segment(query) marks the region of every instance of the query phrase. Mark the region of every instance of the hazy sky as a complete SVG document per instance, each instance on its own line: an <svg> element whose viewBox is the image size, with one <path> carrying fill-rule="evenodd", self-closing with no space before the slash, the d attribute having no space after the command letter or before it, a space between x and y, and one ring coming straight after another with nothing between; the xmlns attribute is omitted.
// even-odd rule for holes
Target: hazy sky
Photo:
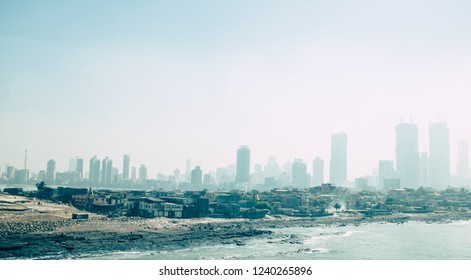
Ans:
<svg viewBox="0 0 471 280"><path fill-rule="evenodd" d="M447 120L451 137L452 173L455 172L456 145L459 139L471 140L471 26L471 1L465 1L218 1L72 1L0 0L0 165L11 164L21 169L26 147L29 155L28 167L34 171L45 169L47 160L55 159L59 170L68 169L68 159L77 156L84 158L87 166L90 156L111 157L121 171L123 154L131 154L131 166L147 164L151 178L158 172L171 173L175 167L184 170L186 157L201 164L204 172L236 162L236 148L242 144L250 145L253 163L266 163L269 155L276 155L279 165L296 157L307 160L310 173L313 159L318 155L325 160L327 178L331 134L342 130L348 134L348 178L370 174L380 159L394 159L394 126L402 119L419 125L421 150L428 150L428 123L440 120Z"/></svg>

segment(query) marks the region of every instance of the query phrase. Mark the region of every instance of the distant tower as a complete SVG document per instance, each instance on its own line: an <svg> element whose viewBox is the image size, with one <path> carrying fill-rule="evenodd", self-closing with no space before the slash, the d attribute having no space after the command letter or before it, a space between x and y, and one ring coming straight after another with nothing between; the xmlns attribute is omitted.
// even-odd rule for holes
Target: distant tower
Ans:
<svg viewBox="0 0 471 280"><path fill-rule="evenodd" d="M293 163L292 164L292 183L293 187L299 188L303 188L307 187L307 172L306 163L304 163L301 159L297 159L295 158Z"/></svg>
<svg viewBox="0 0 471 280"><path fill-rule="evenodd" d="M127 154L123 156L123 179L124 181L129 180L130 162L130 156L131 155Z"/></svg>
<svg viewBox="0 0 471 280"><path fill-rule="evenodd" d="M175 169L173 173L174 175L175 181L178 182L180 181L180 171L179 169Z"/></svg>
<svg viewBox="0 0 471 280"><path fill-rule="evenodd" d="M315 186L320 186L323 182L324 184L324 162L320 157L316 157L313 161L313 167L312 184Z"/></svg>
<svg viewBox="0 0 471 280"><path fill-rule="evenodd" d="M139 169L139 179L142 181L147 179L147 167L143 164L141 164L141 167Z"/></svg>
<svg viewBox="0 0 471 280"><path fill-rule="evenodd" d="M192 166L191 160L190 158L186 160L186 162L185 177L187 182L191 182L191 178Z"/></svg>
<svg viewBox="0 0 471 280"><path fill-rule="evenodd" d="M48 183L53 183L55 179L55 170L56 164L55 160L52 159L47 162L47 179Z"/></svg>
<svg viewBox="0 0 471 280"><path fill-rule="evenodd" d="M98 184L100 181L100 160L96 157L98 156L95 156L90 159L89 174L89 179L90 183L94 184Z"/></svg>
<svg viewBox="0 0 471 280"><path fill-rule="evenodd" d="M136 167L132 167L131 170L131 178L132 180L136 180L137 174L137 172Z"/></svg>
<svg viewBox="0 0 471 280"><path fill-rule="evenodd" d="M197 185L201 185L202 183L202 171L200 167L201 166L196 166L191 172L191 184Z"/></svg>
<svg viewBox="0 0 471 280"><path fill-rule="evenodd" d="M107 184L112 184L113 182L113 168L112 161L110 158L107 162L106 167L106 180L105 180Z"/></svg>
<svg viewBox="0 0 471 280"><path fill-rule="evenodd" d="M236 176L236 182L239 183L248 183L250 180L250 150L248 146L240 146L237 151L237 155Z"/></svg>
<svg viewBox="0 0 471 280"><path fill-rule="evenodd" d="M389 187L384 185L384 180L386 179L390 179L395 178L394 163L394 161L390 160L380 160L378 164L378 185L380 188Z"/></svg>
<svg viewBox="0 0 471 280"><path fill-rule="evenodd" d="M69 160L69 172L73 172L76 171L77 165L77 159L75 158L73 158Z"/></svg>
<svg viewBox="0 0 471 280"><path fill-rule="evenodd" d="M429 129L429 146L430 150L429 159L429 183L431 187L438 188L436 187L446 188L450 183L450 158L449 135L449 130L445 122L439 122L430 124Z"/></svg>
<svg viewBox="0 0 471 280"><path fill-rule="evenodd" d="M331 149L330 172L330 183L337 184L344 184L347 180L347 137L345 133L338 133L336 134L332 134L331 139Z"/></svg>
<svg viewBox="0 0 471 280"><path fill-rule="evenodd" d="M271 178L274 180L279 177L279 176L281 172L279 167L274 156L270 156L267 163L264 168L265 176L267 178Z"/></svg>
<svg viewBox="0 0 471 280"><path fill-rule="evenodd" d="M104 157L106 158L102 160L101 178L100 182L105 184L109 184L111 183L111 179L112 173L111 175L112 167L112 160L107 157Z"/></svg>
<svg viewBox="0 0 471 280"><path fill-rule="evenodd" d="M14 179L15 173L15 168L12 166L7 166L6 171L6 177L9 181L10 180Z"/></svg>
<svg viewBox="0 0 471 280"><path fill-rule="evenodd" d="M78 173L79 179L83 179L83 159L77 157L76 160L76 170L74 170Z"/></svg>
<svg viewBox="0 0 471 280"><path fill-rule="evenodd" d="M418 187L419 183L419 163L418 140L418 127L414 124L401 123L395 126L396 132L396 170L398 173L400 179L401 187Z"/></svg>
<svg viewBox="0 0 471 280"><path fill-rule="evenodd" d="M22 169L26 170L27 168L27 149L25 149L25 153L24 164L24 168Z"/></svg>
<svg viewBox="0 0 471 280"><path fill-rule="evenodd" d="M211 184L212 178L211 174L205 174L203 177L203 184L206 185L207 185Z"/></svg>
<svg viewBox="0 0 471 280"><path fill-rule="evenodd" d="M468 142L462 141L461 140L458 144L458 154L457 173L457 177L462 178L468 178L469 176L469 157L468 146Z"/></svg>

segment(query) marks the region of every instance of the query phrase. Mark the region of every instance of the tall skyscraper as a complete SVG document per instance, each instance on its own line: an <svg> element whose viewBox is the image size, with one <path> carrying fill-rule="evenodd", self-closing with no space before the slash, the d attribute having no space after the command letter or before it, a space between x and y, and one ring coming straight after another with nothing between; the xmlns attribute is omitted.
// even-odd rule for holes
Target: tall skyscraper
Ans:
<svg viewBox="0 0 471 280"><path fill-rule="evenodd" d="M96 157L98 156L94 156L90 159L89 172L89 179L90 183L97 184L100 182L100 160Z"/></svg>
<svg viewBox="0 0 471 280"><path fill-rule="evenodd" d="M191 160L190 158L186 160L186 162L185 177L187 182L191 182L191 178L192 166Z"/></svg>
<svg viewBox="0 0 471 280"><path fill-rule="evenodd" d="M83 179L83 159L77 157L76 160L76 170L75 170L78 174L80 180Z"/></svg>
<svg viewBox="0 0 471 280"><path fill-rule="evenodd" d="M175 169L173 174L174 174L175 181L178 182L180 181L180 171L179 169Z"/></svg>
<svg viewBox="0 0 471 280"><path fill-rule="evenodd" d="M69 172L75 172L77 167L77 159L75 158L73 158L69 160Z"/></svg>
<svg viewBox="0 0 471 280"><path fill-rule="evenodd" d="M395 178L394 163L394 161L390 160L380 160L378 166L378 185L381 189L385 187L384 182L385 179L390 179ZM388 187L390 186L385 186Z"/></svg>
<svg viewBox="0 0 471 280"><path fill-rule="evenodd" d="M248 146L240 146L237 151L237 155L236 176L236 182L239 183L248 183L250 180L250 150Z"/></svg>
<svg viewBox="0 0 471 280"><path fill-rule="evenodd" d="M337 184L344 184L347 180L347 138L346 133L340 133L332 134L331 139L331 149L330 172L330 183Z"/></svg>
<svg viewBox="0 0 471 280"><path fill-rule="evenodd" d="M458 144L458 154L457 173L457 177L462 178L468 178L469 176L469 157L468 146L468 142L464 141L460 141Z"/></svg>
<svg viewBox="0 0 471 280"><path fill-rule="evenodd" d="M111 184L113 181L113 169L112 160L110 159L109 158L106 164L106 176L105 181L107 184Z"/></svg>
<svg viewBox="0 0 471 280"><path fill-rule="evenodd" d="M136 180L137 174L137 172L136 167L132 167L131 170L131 178L132 180Z"/></svg>
<svg viewBox="0 0 471 280"><path fill-rule="evenodd" d="M104 157L106 158L102 160L101 178L100 182L106 184L111 184L112 180L112 160L107 157Z"/></svg>
<svg viewBox="0 0 471 280"><path fill-rule="evenodd" d="M278 177L281 172L279 165L277 164L276 157L274 156L270 156L264 170L267 177L274 177L274 178Z"/></svg>
<svg viewBox="0 0 471 280"><path fill-rule="evenodd" d="M436 123L429 124L429 146L430 150L429 159L429 185L435 188L439 187L442 188L446 188L450 183L450 157L449 134L449 130L445 122L440 122Z"/></svg>
<svg viewBox="0 0 471 280"><path fill-rule="evenodd" d="M46 178L48 183L53 183L55 179L55 170L56 164L55 160L52 159L47 162L47 173Z"/></svg>
<svg viewBox="0 0 471 280"><path fill-rule="evenodd" d="M127 154L123 156L123 179L124 181L129 180L130 162L130 155Z"/></svg>
<svg viewBox="0 0 471 280"><path fill-rule="evenodd" d="M203 184L206 185L207 185L211 184L212 178L211 174L205 174L203 177Z"/></svg>
<svg viewBox="0 0 471 280"><path fill-rule="evenodd" d="M22 169L26 170L27 168L27 149L25 149L25 153L24 164L24 168Z"/></svg>
<svg viewBox="0 0 471 280"><path fill-rule="evenodd" d="M202 184L202 171L200 167L201 166L196 166L191 172L191 184L200 185Z"/></svg>
<svg viewBox="0 0 471 280"><path fill-rule="evenodd" d="M306 163L304 163L301 159L297 159L295 158L293 163L292 164L292 183L293 187L299 188L303 188L308 187L307 182L307 172Z"/></svg>
<svg viewBox="0 0 471 280"><path fill-rule="evenodd" d="M15 168L12 166L7 166L6 171L6 177L9 181L10 180L14 179L15 173Z"/></svg>
<svg viewBox="0 0 471 280"><path fill-rule="evenodd" d="M396 170L398 173L400 180L401 187L418 187L419 183L419 163L418 140L418 127L414 124L401 123L395 126L396 132Z"/></svg>
<svg viewBox="0 0 471 280"><path fill-rule="evenodd" d="M28 182L29 178L29 170L27 169L22 169L20 170L16 170L15 173L15 177L14 179L16 183L24 184Z"/></svg>
<svg viewBox="0 0 471 280"><path fill-rule="evenodd" d="M142 181L147 179L147 167L143 164L142 163L139 169L139 180L141 180Z"/></svg>
<svg viewBox="0 0 471 280"><path fill-rule="evenodd" d="M312 184L315 186L319 186L323 184L324 182L324 162L320 157L316 157L313 161L313 167Z"/></svg>
<svg viewBox="0 0 471 280"><path fill-rule="evenodd" d="M110 184L114 184L118 182L119 172L118 168L114 167L112 167L110 173Z"/></svg>

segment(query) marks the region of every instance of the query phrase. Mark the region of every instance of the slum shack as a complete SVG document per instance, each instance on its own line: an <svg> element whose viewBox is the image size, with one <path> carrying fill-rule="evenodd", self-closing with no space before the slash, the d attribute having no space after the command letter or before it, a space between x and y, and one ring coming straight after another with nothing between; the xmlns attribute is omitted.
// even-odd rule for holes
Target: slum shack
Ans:
<svg viewBox="0 0 471 280"><path fill-rule="evenodd" d="M88 219L89 217L88 213L73 213L72 215L72 219Z"/></svg>

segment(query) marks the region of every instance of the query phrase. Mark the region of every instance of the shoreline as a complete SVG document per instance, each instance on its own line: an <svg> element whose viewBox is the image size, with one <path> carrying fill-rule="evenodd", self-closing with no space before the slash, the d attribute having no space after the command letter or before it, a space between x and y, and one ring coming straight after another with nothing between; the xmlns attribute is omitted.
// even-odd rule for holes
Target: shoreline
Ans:
<svg viewBox="0 0 471 280"><path fill-rule="evenodd" d="M341 214L334 216L315 218L302 218L283 216L269 217L262 219L251 220L243 219L215 219L211 218L191 219L179 219L157 218L151 219L122 217L118 218L94 218L87 220L50 220L28 221L0 221L0 259L78 259L96 255L108 255L119 252L152 251L167 251L219 244L235 244L242 247L246 239L262 237L273 234L271 229L295 227L328 227L357 226L374 223L382 223L401 224L409 222L440 223L446 223L471 220L471 213L451 212L442 213L410 214L393 214L382 216L365 217L361 214Z"/></svg>

